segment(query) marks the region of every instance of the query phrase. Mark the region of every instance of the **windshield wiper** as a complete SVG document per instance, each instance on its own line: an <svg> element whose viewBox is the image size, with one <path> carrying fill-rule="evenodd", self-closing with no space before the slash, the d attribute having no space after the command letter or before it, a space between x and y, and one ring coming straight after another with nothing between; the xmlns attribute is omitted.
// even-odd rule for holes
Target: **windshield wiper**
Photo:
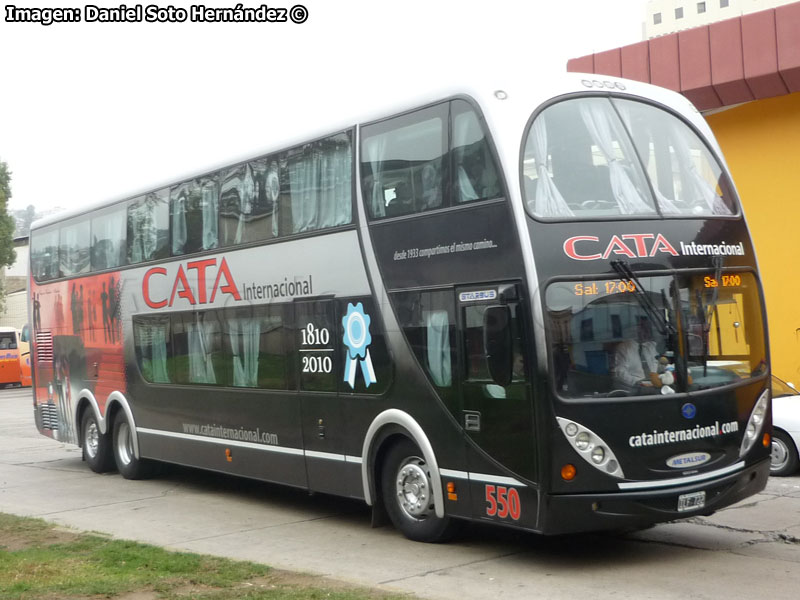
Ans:
<svg viewBox="0 0 800 600"><path fill-rule="evenodd" d="M634 296L650 318L656 325L661 335L666 336L670 339L677 334L677 330L674 324L659 309L653 301L649 294L645 291L637 276L626 262L622 260L609 261L611 266L619 275L622 280L632 283L634 287L633 292Z"/></svg>

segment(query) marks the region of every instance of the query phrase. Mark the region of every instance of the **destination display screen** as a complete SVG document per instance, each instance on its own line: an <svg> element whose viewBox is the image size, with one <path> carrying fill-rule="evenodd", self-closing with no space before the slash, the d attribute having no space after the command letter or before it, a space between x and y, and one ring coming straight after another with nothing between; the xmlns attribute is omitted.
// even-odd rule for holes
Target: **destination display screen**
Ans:
<svg viewBox="0 0 800 600"><path fill-rule="evenodd" d="M572 283L570 289L573 296L598 297L609 295L632 293L637 291L637 286L633 281L629 280L613 279L615 280L592 280ZM702 276L702 283L703 287L708 289L719 288L733 288L742 286L742 274L725 274L718 277L711 275Z"/></svg>

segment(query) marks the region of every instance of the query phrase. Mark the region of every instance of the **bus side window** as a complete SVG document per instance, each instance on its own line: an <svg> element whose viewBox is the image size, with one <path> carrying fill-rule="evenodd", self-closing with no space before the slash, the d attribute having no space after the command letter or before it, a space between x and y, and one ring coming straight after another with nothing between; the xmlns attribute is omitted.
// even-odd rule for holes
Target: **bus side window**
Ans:
<svg viewBox="0 0 800 600"><path fill-rule="evenodd" d="M448 125L448 104L445 103L364 127L362 137L362 151L363 195L371 218L379 218L401 216L442 207L445 177L444 158L447 151Z"/></svg>
<svg viewBox="0 0 800 600"><path fill-rule="evenodd" d="M220 322L218 311L207 311L174 315L172 323L175 378L177 383L211 385L229 385L231 369L225 356L223 338L223 329Z"/></svg>
<svg viewBox="0 0 800 600"><path fill-rule="evenodd" d="M456 366L455 362L456 352L456 323L453 290L438 290L434 291L397 292L393 297L398 318L409 343L424 371L446 401L455 402L453 383Z"/></svg>
<svg viewBox="0 0 800 600"><path fill-rule="evenodd" d="M172 254L176 256L218 247L218 195L217 174L178 184L170 189L170 209L172 244Z"/></svg>
<svg viewBox="0 0 800 600"><path fill-rule="evenodd" d="M169 254L169 189L163 189L133 200L127 206L127 258L129 265L147 261L166 258Z"/></svg>
<svg viewBox="0 0 800 600"><path fill-rule="evenodd" d="M280 172L281 205L279 211L285 215L281 220L281 235L286 235L324 229L352 223L352 161L351 132L347 131L288 151L281 155L281 162L288 166ZM285 220L287 214L291 217L290 223Z"/></svg>
<svg viewBox="0 0 800 600"><path fill-rule="evenodd" d="M477 114L469 104L461 99L452 102L453 122L452 150L455 168L454 185L456 192L455 203L461 203L494 198L501 194L498 172Z"/></svg>

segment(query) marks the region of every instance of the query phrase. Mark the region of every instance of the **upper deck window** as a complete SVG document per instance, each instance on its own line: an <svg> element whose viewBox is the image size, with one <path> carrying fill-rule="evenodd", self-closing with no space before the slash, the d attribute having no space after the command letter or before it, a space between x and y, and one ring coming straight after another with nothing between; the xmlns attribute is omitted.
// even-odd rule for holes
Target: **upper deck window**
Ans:
<svg viewBox="0 0 800 600"><path fill-rule="evenodd" d="M37 281L44 281L57 278L59 275L59 229L52 227L47 229L37 230L31 235L31 273Z"/></svg>
<svg viewBox="0 0 800 600"><path fill-rule="evenodd" d="M450 102L427 108L378 123L363 127L362 169L364 197L370 216L375 219L413 214L502 196L500 177L478 114L470 104L462 99Z"/></svg>
<svg viewBox="0 0 800 600"><path fill-rule="evenodd" d="M167 257L169 253L169 190L165 189L147 194L130 202L127 207L127 256L129 264L133 264Z"/></svg>
<svg viewBox="0 0 800 600"><path fill-rule="evenodd" d="M699 137L684 122L665 111L643 103L626 100L602 98L582 98L558 103L546 109L535 119L526 139L523 161L524 196L527 210L536 217L582 219L625 216L705 216L734 214L734 203L731 188L720 165Z"/></svg>

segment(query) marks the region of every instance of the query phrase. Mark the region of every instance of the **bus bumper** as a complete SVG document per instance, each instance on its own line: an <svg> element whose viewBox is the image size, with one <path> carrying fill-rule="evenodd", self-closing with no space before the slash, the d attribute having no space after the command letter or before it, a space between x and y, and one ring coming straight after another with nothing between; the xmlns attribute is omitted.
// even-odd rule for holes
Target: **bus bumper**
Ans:
<svg viewBox="0 0 800 600"><path fill-rule="evenodd" d="M700 483L684 486L628 492L591 494L549 495L543 499L546 504L544 522L541 529L542 533L550 535L582 532L646 527L656 523L697 516L706 516L764 490L769 476L769 460L767 459L735 473ZM705 491L705 503L702 507L678 512L678 498L682 495Z"/></svg>

